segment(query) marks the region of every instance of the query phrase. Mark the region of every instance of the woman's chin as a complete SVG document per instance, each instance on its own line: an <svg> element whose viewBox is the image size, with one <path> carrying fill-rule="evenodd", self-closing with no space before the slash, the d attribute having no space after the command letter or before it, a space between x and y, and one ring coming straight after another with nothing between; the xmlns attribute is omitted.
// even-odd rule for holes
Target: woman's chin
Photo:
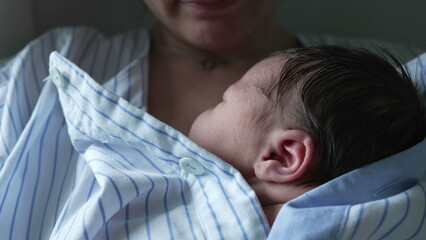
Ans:
<svg viewBox="0 0 426 240"><path fill-rule="evenodd" d="M244 29L238 27L228 26L220 26L223 24L214 23L210 24L204 24L203 26L199 26L199 29L195 30L192 34L193 35L186 38L193 43L192 44L201 48L212 51L218 53L222 52L229 53L241 47L244 43L248 41L250 35L244 33Z"/></svg>

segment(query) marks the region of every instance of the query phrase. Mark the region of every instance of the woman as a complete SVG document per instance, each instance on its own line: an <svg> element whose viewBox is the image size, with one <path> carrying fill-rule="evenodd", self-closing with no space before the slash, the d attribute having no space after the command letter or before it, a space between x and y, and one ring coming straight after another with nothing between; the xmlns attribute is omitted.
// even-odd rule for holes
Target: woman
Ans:
<svg viewBox="0 0 426 240"><path fill-rule="evenodd" d="M366 41L346 40L312 36L296 36L284 30L277 20L275 12L280 0L180 0L176 1L168 0L143 0L158 20L151 32L152 42L150 56L150 70L148 112L187 135L190 125L197 115L220 100L223 92L227 87L241 77L245 71L261 59L275 51L307 45L332 44L340 44L360 46L372 48L373 44ZM396 52L407 59L418 55L422 51L412 51L410 57L406 57L407 48L396 48ZM383 47L395 48L391 44Z"/></svg>
<svg viewBox="0 0 426 240"><path fill-rule="evenodd" d="M243 1L239 0L185 0L179 1L159 0L145 0L146 4L156 16L159 21L152 30L151 62L150 67L149 112L184 133L188 133L189 127L197 115L220 100L225 89L242 76L245 71L265 56L277 50L298 47L300 43L295 36L285 31L278 23L274 13L279 1L275 0L260 1L256 0Z"/></svg>
<svg viewBox="0 0 426 240"><path fill-rule="evenodd" d="M53 30L31 43L14 58L0 67L0 189L0 231L5 238L16 239L33 238L72 239L119 239L123 238L150 239L263 239L268 236L269 226L264 213L274 217L280 209L274 201L264 202L260 193L258 198L239 172L185 137L192 122L198 114L220 101L224 90L243 75L253 64L274 51L305 45L333 43L332 40L290 35L281 28L273 14L279 0L144 0L159 20L150 32L141 30L106 39L98 32L89 28L70 28ZM145 109L154 116L182 132L177 131L146 114Z"/></svg>

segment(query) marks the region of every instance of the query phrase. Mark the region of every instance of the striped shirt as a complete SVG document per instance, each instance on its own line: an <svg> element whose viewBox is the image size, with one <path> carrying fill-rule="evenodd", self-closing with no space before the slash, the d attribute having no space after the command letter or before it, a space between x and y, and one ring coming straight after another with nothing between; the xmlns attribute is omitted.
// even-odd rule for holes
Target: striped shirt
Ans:
<svg viewBox="0 0 426 240"><path fill-rule="evenodd" d="M98 33L89 29L71 29L55 31L32 43L20 53L2 70L2 97L1 146L2 168L0 178L0 231L3 239L227 239L265 239L268 233L269 227L254 192L235 169L197 146L180 133L155 119L144 111L144 87L146 83L147 50L148 36L145 31L135 32L107 41L100 40ZM202 168L203 174L192 174L180 165L182 158L190 159ZM81 68L99 79L108 79L102 86ZM52 48L58 49L47 60ZM79 63L79 67L68 59Z"/></svg>
<svg viewBox="0 0 426 240"><path fill-rule="evenodd" d="M267 238L270 229L256 195L237 170L195 144L177 131L157 120L146 113L146 99L149 40L149 33L145 30L132 31L108 39L92 28L64 28L53 30L30 43L14 57L0 66L0 234L2 239L261 239Z"/></svg>

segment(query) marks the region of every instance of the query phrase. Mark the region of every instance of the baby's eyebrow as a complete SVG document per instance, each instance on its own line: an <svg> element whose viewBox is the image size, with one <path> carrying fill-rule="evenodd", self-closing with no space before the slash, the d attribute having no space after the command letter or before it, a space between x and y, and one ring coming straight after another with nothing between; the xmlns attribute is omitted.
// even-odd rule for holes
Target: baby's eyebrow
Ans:
<svg viewBox="0 0 426 240"><path fill-rule="evenodd" d="M262 94L261 95L265 96L268 100L271 99L271 94L272 96L270 89L269 91L269 87L263 87L259 86L258 88L257 86L258 91Z"/></svg>
<svg viewBox="0 0 426 240"><path fill-rule="evenodd" d="M277 85L276 79L272 78L270 78L267 82L267 83L262 84L258 84L258 88L263 95L267 97L265 98L271 99L275 89L276 89Z"/></svg>
<svg viewBox="0 0 426 240"><path fill-rule="evenodd" d="M254 85L254 86L256 90L257 91L261 94L267 97L268 98L269 98L268 93L268 87L263 84L261 84L261 82L258 78L256 82Z"/></svg>
<svg viewBox="0 0 426 240"><path fill-rule="evenodd" d="M262 102L261 103L261 106L260 111L256 111L256 115L254 123L253 121L255 128L264 124L267 116L269 115L268 112L270 112L274 105L272 102L276 102L271 98L272 94L272 90L271 92L270 89L272 85L270 84L269 84L265 86L265 84L256 84L255 88L256 90L259 94L258 101Z"/></svg>
<svg viewBox="0 0 426 240"><path fill-rule="evenodd" d="M276 94L279 87L279 83L284 70L284 67L279 58L278 57L277 62L278 66L269 67L267 71L263 72L263 78L265 78L262 84L259 80L258 85L263 95L265 95L269 100L273 100L274 97L279 97L273 95Z"/></svg>

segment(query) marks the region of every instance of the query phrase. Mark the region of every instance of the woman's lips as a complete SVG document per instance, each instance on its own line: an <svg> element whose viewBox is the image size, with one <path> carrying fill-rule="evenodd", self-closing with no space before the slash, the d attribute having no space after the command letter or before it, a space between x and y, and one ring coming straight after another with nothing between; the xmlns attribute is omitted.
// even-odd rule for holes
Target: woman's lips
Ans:
<svg viewBox="0 0 426 240"><path fill-rule="evenodd" d="M237 1L235 0L183 0L179 1L184 5L198 10L207 11L216 11L223 10L230 6L231 5Z"/></svg>

